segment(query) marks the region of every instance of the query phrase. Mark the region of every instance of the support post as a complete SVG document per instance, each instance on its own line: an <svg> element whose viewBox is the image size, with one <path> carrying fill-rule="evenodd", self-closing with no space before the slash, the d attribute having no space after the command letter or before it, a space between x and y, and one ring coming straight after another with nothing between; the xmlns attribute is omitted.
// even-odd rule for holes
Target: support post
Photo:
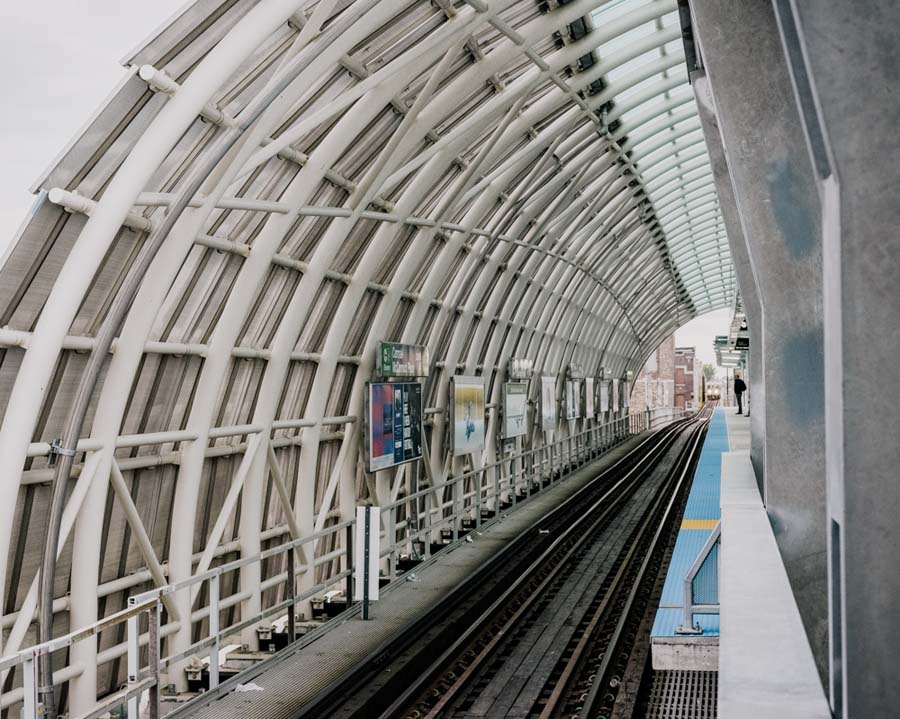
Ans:
<svg viewBox="0 0 900 719"><path fill-rule="evenodd" d="M475 519L475 527L480 528L481 524L482 502L482 490L485 483L484 481L485 475L487 470L483 467L478 473L475 483L475 510L476 514Z"/></svg>
<svg viewBox="0 0 900 719"><path fill-rule="evenodd" d="M371 513L367 510L364 514L364 522L363 561L363 584L362 593L363 597L362 620L369 620L369 591L370 553L369 542L371 527L370 517Z"/></svg>
<svg viewBox="0 0 900 719"><path fill-rule="evenodd" d="M220 615L219 611L220 591L220 575L216 574L209 578L209 635L212 641L208 656L209 662L209 688L213 689L219 685L219 657L220 643L219 639L220 629Z"/></svg>
<svg viewBox="0 0 900 719"><path fill-rule="evenodd" d="M353 534L354 528L352 523L345 529L345 569L347 573L345 580L345 590L347 606L349 608L353 601L353 577L354 573L353 552L354 539Z"/></svg>
<svg viewBox="0 0 900 719"><path fill-rule="evenodd" d="M460 497L462 480L457 479L453 481L451 488L451 500L452 512L451 514L452 538L454 542L459 539L459 527Z"/></svg>
<svg viewBox="0 0 900 719"><path fill-rule="evenodd" d="M160 634L159 630L160 620L160 605L158 601L149 611L149 623L148 632L149 636L148 649L148 663L151 674L154 680L148 691L149 707L149 719L159 719L160 715Z"/></svg>
<svg viewBox="0 0 900 719"><path fill-rule="evenodd" d="M23 677L24 701L22 713L23 719L38 719L39 715L43 715L43 708L38 704L37 695L36 664L34 657L30 656L23 664Z"/></svg>
<svg viewBox="0 0 900 719"><path fill-rule="evenodd" d="M426 539L425 546L425 557L430 559L431 553L431 546L433 538L432 515L432 509L430 505L434 495L434 491L429 491L424 498L425 520L424 525Z"/></svg>
<svg viewBox="0 0 900 719"><path fill-rule="evenodd" d="M287 553L286 596L289 602L289 609L287 631L288 629L288 643L293 643L296 638L296 579L295 556L295 551L292 547Z"/></svg>
<svg viewBox="0 0 900 719"><path fill-rule="evenodd" d="M128 618L126 622L127 634L127 681L132 686L139 681L139 638L140 634L139 625L140 615L137 614ZM132 696L127 703L127 713L128 719L140 719L139 712L139 696Z"/></svg>
<svg viewBox="0 0 900 719"><path fill-rule="evenodd" d="M392 582L396 577L397 554L396 545L397 541L396 522L396 507L392 507L388 511L386 522L386 537L390 547L387 560L388 568L388 577Z"/></svg>
<svg viewBox="0 0 900 719"><path fill-rule="evenodd" d="M499 462L494 465L493 476L494 493L493 504L495 515L499 515L500 511L500 474L502 470L503 462Z"/></svg>

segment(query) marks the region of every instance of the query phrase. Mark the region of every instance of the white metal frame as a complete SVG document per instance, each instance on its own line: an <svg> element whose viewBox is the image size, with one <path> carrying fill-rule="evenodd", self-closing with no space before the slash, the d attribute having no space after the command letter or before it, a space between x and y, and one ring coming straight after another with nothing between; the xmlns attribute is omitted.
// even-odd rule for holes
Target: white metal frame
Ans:
<svg viewBox="0 0 900 719"><path fill-rule="evenodd" d="M313 560L332 551L322 533L331 523L349 520L359 497L393 501L414 489L411 467L366 477L360 470L362 391L372 372L374 346L384 337L427 344L435 363L425 391L429 408L422 480L437 488L461 475L475 492L477 471L505 457L496 440L502 370L511 357L530 357L539 373L562 376L570 362L624 376L676 327L699 313L732 303L733 271L679 53L673 51L675 1L625 3L584 38L570 42L567 27L576 18L613 7L599 0L577 0L542 14L525 1L420 4L407 0L357 0L329 23L336 3L277 0L238 4L183 48L176 38L217 6L217 0L200 0L128 60L133 72L86 132L40 182L47 193L0 274L11 319L0 331L10 389L0 433L0 487L7 497L42 496L50 448L66 412L64 394L77 384L78 353L94 351L94 328L133 254L173 205L185 171L208 156L217 137L241 128L239 137L190 201L155 258L119 331L78 450L59 549L74 541L69 597L58 593L53 605L73 629L100 621L100 599L112 608L142 582L183 588L165 599L170 620L160 631L175 655L190 647L191 626L209 615L185 583L232 556L258 556L271 541L320 537L309 549ZM480 457L449 461L445 443L448 377L456 373L485 375L488 388L487 448ZM100 576L106 512L127 525L139 554L139 566L115 579ZM101 649L88 640L72 647L71 710L77 714L95 705ZM17 652L28 640L37 594L35 576L22 576L23 596L2 623L9 632L2 653ZM147 508L132 496L143 482L176 487L164 543ZM242 564L236 602L247 616L259 616L269 605L258 565ZM0 580L6 581L16 542L33 542L26 531L15 534L16 501L0 507ZM580 420L529 436L517 451L532 451L593 428L594 420ZM286 72L287 88L248 127L241 126L241 111ZM595 48L600 61L583 72L566 73ZM43 245L62 255L58 266L33 259ZM642 27L651 30L628 46L614 45L617 38ZM30 264L47 293L20 284ZM597 95L578 93L611 73L616 77ZM426 42L408 42L423 23L433 27ZM111 140L98 161L91 160L99 136ZM301 577L300 595L317 585L310 571ZM168 679L183 687L185 678L175 664ZM242 640L253 643L255 626L247 625ZM549 40L555 32L566 40L560 49Z"/></svg>

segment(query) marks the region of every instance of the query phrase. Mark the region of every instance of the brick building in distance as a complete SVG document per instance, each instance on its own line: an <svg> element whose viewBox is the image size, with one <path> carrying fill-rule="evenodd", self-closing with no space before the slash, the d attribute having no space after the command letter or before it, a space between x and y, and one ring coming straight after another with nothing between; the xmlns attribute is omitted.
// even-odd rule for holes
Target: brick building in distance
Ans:
<svg viewBox="0 0 900 719"><path fill-rule="evenodd" d="M701 400L702 374L702 363L696 356L696 349L691 347L674 348L674 406L681 409L693 410L699 407Z"/></svg>
<svg viewBox="0 0 900 719"><path fill-rule="evenodd" d="M630 405L630 411L632 414L659 407L672 407L675 394L675 377L676 355L674 335L663 341L657 349L650 355L641 371L633 383Z"/></svg>

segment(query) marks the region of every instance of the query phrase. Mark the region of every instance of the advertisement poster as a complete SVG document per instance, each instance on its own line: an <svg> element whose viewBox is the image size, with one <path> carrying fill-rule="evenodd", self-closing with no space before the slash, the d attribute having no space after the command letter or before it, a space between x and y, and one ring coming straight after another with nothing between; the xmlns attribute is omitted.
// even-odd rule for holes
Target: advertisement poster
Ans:
<svg viewBox="0 0 900 719"><path fill-rule="evenodd" d="M630 407L631 381L623 381L623 404L626 409Z"/></svg>
<svg viewBox="0 0 900 719"><path fill-rule="evenodd" d="M612 410L617 413L621 408L619 396L619 379L612 379Z"/></svg>
<svg viewBox="0 0 900 719"><path fill-rule="evenodd" d="M485 445L485 415L484 382L482 377L452 377L452 391L451 420L453 428L453 456L469 454L484 449Z"/></svg>
<svg viewBox="0 0 900 719"><path fill-rule="evenodd" d="M610 410L609 397L609 381L601 380L599 387L599 402L600 406L599 409L602 414Z"/></svg>
<svg viewBox="0 0 900 719"><path fill-rule="evenodd" d="M370 383L368 387L367 428L367 441L369 452L369 471L376 471L419 459L422 455L422 387L420 383Z"/></svg>
<svg viewBox="0 0 900 719"><path fill-rule="evenodd" d="M566 380L566 418L570 420L580 418L580 390L581 380Z"/></svg>
<svg viewBox="0 0 900 719"><path fill-rule="evenodd" d="M595 380L592 378L588 378L584 380L584 416L587 418L593 418L595 415L595 404L594 406L595 389L594 384Z"/></svg>
<svg viewBox="0 0 900 719"><path fill-rule="evenodd" d="M511 438L525 435L527 431L527 382L507 382L504 386L504 413L503 434L504 438Z"/></svg>
<svg viewBox="0 0 900 719"><path fill-rule="evenodd" d="M555 377L549 376L541 376L541 425L542 429L547 431L556 429L557 421L556 386L556 381Z"/></svg>

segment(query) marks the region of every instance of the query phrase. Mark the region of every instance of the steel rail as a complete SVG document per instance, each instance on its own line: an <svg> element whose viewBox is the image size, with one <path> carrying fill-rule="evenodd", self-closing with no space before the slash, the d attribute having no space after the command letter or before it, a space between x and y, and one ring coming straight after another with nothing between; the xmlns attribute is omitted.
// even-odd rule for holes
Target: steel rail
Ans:
<svg viewBox="0 0 900 719"><path fill-rule="evenodd" d="M611 582L603 592L604 596L595 614L597 619L604 614L619 592L619 586L627 575L632 565L633 557L642 543L645 534L654 524L652 519L657 514L660 504L668 497L672 497L677 494L678 488L672 489L670 481L665 481L656 491L648 509L642 515L650 518L643 523L636 537L629 536L619 555L624 552L624 559L617 559L618 568ZM446 693L424 719L436 719L441 715L441 711L449 702L450 698ZM468 671L454 686L454 691L463 689L472 673ZM674 441L663 447L659 447L660 459L674 446ZM509 632L505 629L502 634L495 637L491 644L498 644ZM521 610L507 626L513 627L516 620L525 613ZM684 461L684 454L683 450L676 461L676 467ZM582 543L595 539L586 532ZM586 631L582 636L582 644L588 644L583 640L590 634ZM688 426L687 431L700 432ZM534 595L528 599L537 599ZM382 715L382 719L386 719L387 715ZM593 626L599 621L592 621Z"/></svg>
<svg viewBox="0 0 900 719"><path fill-rule="evenodd" d="M611 650L617 646L629 617L629 613L648 567L673 509L678 491L685 481L693 461L687 461L684 466L678 481L678 485L665 511L665 518L659 524L641 566L627 600L626 609L621 614L600 665L593 673L595 677L588 695L581 708L578 719L588 719L592 716L594 706L597 702L600 687L608 685L607 676L611 661L617 652ZM691 454L696 455L702 447L703 431L698 431L694 439L694 446ZM705 425L711 419L707 417L703 420Z"/></svg>
<svg viewBox="0 0 900 719"><path fill-rule="evenodd" d="M629 589L624 608L620 613L615 629L603 652L602 672L589 672L596 675L591 686L605 685L606 673L633 603L641 586L641 581L654 555L658 541L667 525L688 471L693 465L709 417L697 416L700 424L695 428L686 448L675 464L681 467L677 480L669 481L646 516L656 517L663 502L667 496L670 500L658 521L645 523L637 536L628 547L625 559L620 566L609 590L591 618L572 654L556 681L540 715L540 719L551 719L581 669L587 653L595 644L597 632L609 618L608 612L620 589L619 585L633 566L634 555L642 544L650 528L655 526L656 530L649 544L645 549L636 577Z"/></svg>
<svg viewBox="0 0 900 719"><path fill-rule="evenodd" d="M343 704L382 671L385 665L410 648L422 632L442 621L459 603L476 594L484 579L497 576L498 568L505 568L504 575L509 571L509 560L527 547L530 538L554 522L561 524L591 496L605 480L645 457L679 427L691 420L679 420L657 431L601 472L547 515L538 519L520 534L518 538L496 554L476 572L451 590L428 614L404 627L398 638L391 639L380 645L358 664L355 670L325 689L293 715L293 719L303 719L331 715L335 706Z"/></svg>
<svg viewBox="0 0 900 719"><path fill-rule="evenodd" d="M654 454L647 454L577 519L533 562L527 570L494 601L487 611L472 624L469 630L459 637L429 669L423 672L421 681L412 686L385 711L380 714L381 719L390 719L414 694L422 692L422 685L432 680L434 674L468 642L488 625L500 609L510 601L553 556L557 549L573 536L581 533L581 537L557 560L551 571L518 607L514 614L507 619L505 627L513 627L542 595L544 591L568 564L577 551L594 540L596 531L601 529L613 510L617 509L639 485L641 478L648 469L644 467L658 461L671 446L677 433L671 432L653 450ZM440 713L467 685L474 672L493 654L508 632L504 630L495 633L489 643L484 647L425 717L425 719L436 719ZM611 502L597 516L596 511L617 491ZM625 482L630 482L626 488L619 490ZM587 527L583 525L592 519Z"/></svg>
<svg viewBox="0 0 900 719"><path fill-rule="evenodd" d="M493 636L448 689L443 690L439 701L424 715L424 719L437 719L470 683L479 667L490 658L510 635L513 627L520 621L578 549L596 539L594 532L605 516L630 496L630 492L640 481L636 481L586 529L581 520L591 517L602 502L626 480L626 476L584 513L577 522L530 566L539 570L556 548L570 534L583 532L581 537L558 562L550 574L542 579L538 587L530 589L530 594L500 629L492 628ZM496 615L497 609L510 601L530 580L531 572L527 571L493 603L491 607L461 636L389 707L379 715L381 719L397 716L412 696L422 696L428 684L433 683L440 670L447 667L454 656L458 656L469 640L483 632ZM626 553L611 587L606 590L598 614L602 614L618 590L617 585L633 565L632 559L648 530L656 523L647 521L637 537L629 540L623 549ZM681 481L680 477L677 482L668 481L662 484L655 493L649 510L643 516L653 517L657 515L661 504L669 497L668 511L679 492ZM665 442L660 442L653 450L658 456L646 455L658 461L672 448L675 438L685 427L671 431ZM680 451L675 466L690 466L694 449ZM702 436L702 426L695 429L695 437ZM642 467L640 462L629 473L637 473ZM667 520L664 516L660 526Z"/></svg>

